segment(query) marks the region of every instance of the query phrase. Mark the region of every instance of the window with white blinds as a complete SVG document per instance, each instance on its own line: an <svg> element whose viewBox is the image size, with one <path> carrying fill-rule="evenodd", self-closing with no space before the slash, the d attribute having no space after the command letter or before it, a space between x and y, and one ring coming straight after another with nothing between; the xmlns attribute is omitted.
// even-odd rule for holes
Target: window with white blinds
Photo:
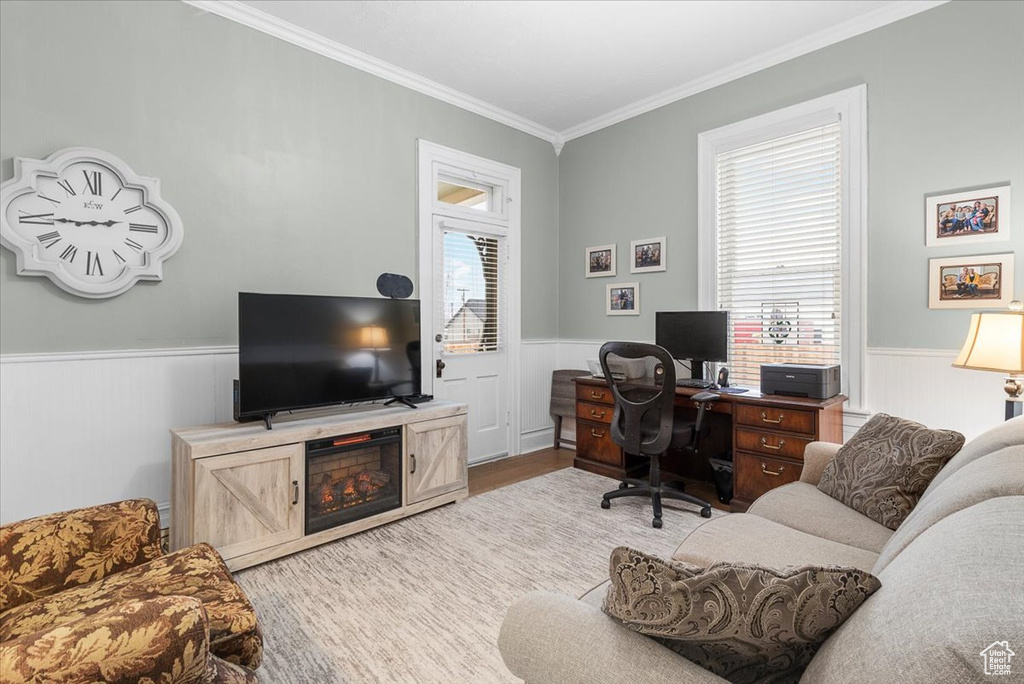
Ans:
<svg viewBox="0 0 1024 684"><path fill-rule="evenodd" d="M715 154L715 203L717 258L717 308L729 311L729 365L736 384L758 387L762 363L839 364L841 359L842 283L841 183L842 153L840 123L834 123Z"/></svg>
<svg viewBox="0 0 1024 684"><path fill-rule="evenodd" d="M497 236L475 235L453 230L443 230L441 248L435 253L440 254L443 278L441 295L437 300L442 310L438 311L442 334L442 352L452 354L463 354L496 351L504 347L504 258L505 240Z"/></svg>

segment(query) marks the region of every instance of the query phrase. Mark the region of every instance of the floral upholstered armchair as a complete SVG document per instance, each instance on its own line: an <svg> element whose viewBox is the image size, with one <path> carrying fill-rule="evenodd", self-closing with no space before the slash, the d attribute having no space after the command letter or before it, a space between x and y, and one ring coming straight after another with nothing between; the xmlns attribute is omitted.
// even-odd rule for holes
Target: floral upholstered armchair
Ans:
<svg viewBox="0 0 1024 684"><path fill-rule="evenodd" d="M253 683L262 655L262 637L254 609L214 549L203 543L163 556L160 545L159 518L155 504L148 500L131 500L40 517L0 527L0 681L6 683L32 682L205 683Z"/></svg>

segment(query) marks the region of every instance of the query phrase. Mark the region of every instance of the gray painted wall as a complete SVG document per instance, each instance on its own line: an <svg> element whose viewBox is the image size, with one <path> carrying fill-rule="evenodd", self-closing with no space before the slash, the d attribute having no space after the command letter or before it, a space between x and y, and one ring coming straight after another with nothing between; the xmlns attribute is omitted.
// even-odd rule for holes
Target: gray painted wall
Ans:
<svg viewBox="0 0 1024 684"><path fill-rule="evenodd" d="M862 83L867 83L869 116L868 346L955 349L963 343L970 311L928 310L927 267L929 258L1014 251L1016 255L1016 297L1024 298L1024 40L1024 2L954 2L705 92L567 143L560 159L560 240L559 333L563 339L654 339L654 311L696 309L697 135L701 132ZM925 248L924 196L965 187L1007 182L1013 185L1012 242L969 247ZM637 275L629 274L628 249L630 239L667 235L668 272ZM637 280L641 285L640 317L605 317L603 301L606 283ZM618 278L585 279L583 269L586 245L618 243Z"/></svg>
<svg viewBox="0 0 1024 684"><path fill-rule="evenodd" d="M13 176L12 156L42 158L65 146L93 146L121 156L140 174L161 178L164 196L182 216L186 235L180 251L166 263L162 283L141 283L115 299L95 301L68 295L44 278L17 278L14 256L5 249L0 256L0 349L5 353L227 345L236 343L236 293L241 290L374 296L376 275L385 270L416 275L415 144L419 137L522 168L523 291L522 330L524 338L557 336L557 157L546 142L178 2L0 2L0 156L4 181Z"/></svg>

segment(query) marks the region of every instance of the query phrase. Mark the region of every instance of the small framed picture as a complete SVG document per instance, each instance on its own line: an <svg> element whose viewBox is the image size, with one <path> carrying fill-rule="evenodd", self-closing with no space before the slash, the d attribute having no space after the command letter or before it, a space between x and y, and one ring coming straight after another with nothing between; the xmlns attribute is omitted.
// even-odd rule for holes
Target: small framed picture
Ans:
<svg viewBox="0 0 1024 684"><path fill-rule="evenodd" d="M950 193L926 197L926 246L957 245L971 245L981 243L1006 241L1010 240L1010 185Z"/></svg>
<svg viewBox="0 0 1024 684"><path fill-rule="evenodd" d="M662 271L666 271L666 237L658 237L631 241L631 273L640 273Z"/></svg>
<svg viewBox="0 0 1024 684"><path fill-rule="evenodd" d="M612 276L616 276L616 244L607 245L585 248L586 264L585 274L587 278Z"/></svg>
<svg viewBox="0 0 1024 684"><path fill-rule="evenodd" d="M1014 253L931 259L929 263L929 308L937 309L984 308L1003 308L1008 306L1012 298L1014 278Z"/></svg>
<svg viewBox="0 0 1024 684"><path fill-rule="evenodd" d="M606 285L606 315L612 316L631 315L639 315L639 282L611 284Z"/></svg>

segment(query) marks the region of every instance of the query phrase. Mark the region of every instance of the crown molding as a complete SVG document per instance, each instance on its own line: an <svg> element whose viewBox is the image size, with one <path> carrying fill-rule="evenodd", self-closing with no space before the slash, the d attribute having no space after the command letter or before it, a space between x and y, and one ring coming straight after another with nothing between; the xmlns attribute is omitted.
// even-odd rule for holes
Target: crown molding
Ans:
<svg viewBox="0 0 1024 684"><path fill-rule="evenodd" d="M311 51L320 55L487 118L552 143L558 139L558 133L531 120L463 93L364 53L343 45L273 16L237 0L181 0L186 4L244 25Z"/></svg>
<svg viewBox="0 0 1024 684"><path fill-rule="evenodd" d="M902 0L788 44L593 118L559 132L526 118L326 38L266 13L238 0L181 0L186 4L244 25L352 67L542 139L552 144L557 156L566 142L759 71L944 4L950 0Z"/></svg>
<svg viewBox="0 0 1024 684"><path fill-rule="evenodd" d="M569 141L718 86L889 24L944 4L950 0L901 0L894 3L767 52L755 56L715 72L614 110L561 131L560 138L564 141Z"/></svg>

